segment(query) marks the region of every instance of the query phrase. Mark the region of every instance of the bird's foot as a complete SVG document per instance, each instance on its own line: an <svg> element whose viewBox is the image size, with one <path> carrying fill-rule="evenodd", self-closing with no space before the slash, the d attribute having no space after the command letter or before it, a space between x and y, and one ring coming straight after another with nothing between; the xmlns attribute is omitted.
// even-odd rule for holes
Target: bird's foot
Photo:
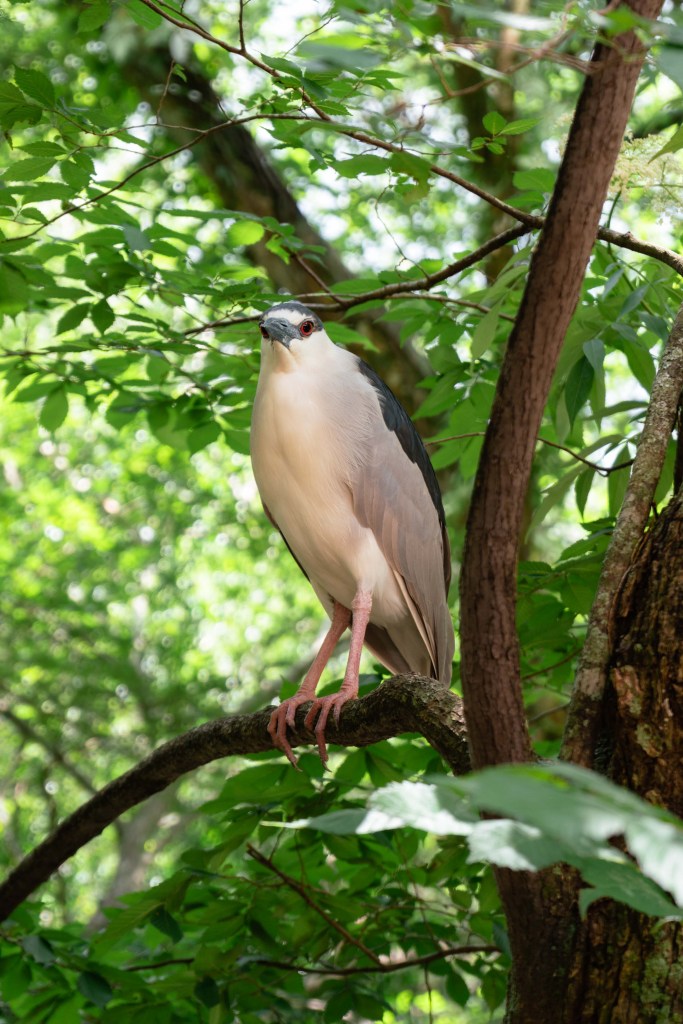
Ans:
<svg viewBox="0 0 683 1024"><path fill-rule="evenodd" d="M305 727L313 731L317 742L318 750L323 766L326 767L328 759L327 747L324 732L331 712L337 725L338 724L342 707L349 701L357 697L358 690L357 686L348 688L342 687L339 693L315 699L306 716L304 723Z"/></svg>
<svg viewBox="0 0 683 1024"><path fill-rule="evenodd" d="M293 766L299 770L297 761L287 737L287 727L294 728L296 713L299 707L311 700L311 694L298 694L286 699L273 711L267 728L275 747L281 750Z"/></svg>

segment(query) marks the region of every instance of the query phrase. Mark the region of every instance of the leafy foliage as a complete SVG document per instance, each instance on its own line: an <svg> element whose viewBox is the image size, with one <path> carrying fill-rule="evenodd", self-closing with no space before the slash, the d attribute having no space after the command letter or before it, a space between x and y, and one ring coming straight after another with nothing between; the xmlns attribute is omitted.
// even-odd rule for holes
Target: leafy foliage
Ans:
<svg viewBox="0 0 683 1024"><path fill-rule="evenodd" d="M314 643L321 613L259 510L245 455L258 364L256 319L284 290L322 307L334 341L363 350L420 419L442 482L455 555L506 341L520 302L537 229L522 218L545 215L555 183L562 138L594 35L627 29L635 16L623 6L597 13L548 1L521 15L502 5L331 3L325 14L303 2L282 18L272 4L202 1L189 19L180 4L15 2L2 24L0 231L2 458L0 641L5 676L0 697L2 862L8 867L89 794L167 738L210 716L253 708L295 686ZM153 800L64 867L36 904L25 904L1 930L0 1021L157 1021L436 1020L444 1024L489 1020L503 1001L509 956L490 863L537 869L561 861L579 868L589 885L583 901L609 896L656 915L679 914L680 825L603 781L548 767L446 779L434 754L417 742L396 741L338 756L330 777L307 755L299 776L271 756L208 770ZM552 758L614 516L621 505L661 347L680 299L680 280L666 253L629 249L603 238L594 250L540 430L519 579L518 621L525 692L538 752ZM604 222L659 246L672 245L672 217L680 206L680 12L672 11L661 29L665 43L641 79L629 140L613 183ZM488 254L478 248L513 222L500 212L501 197L512 207L518 235ZM655 499L666 502L676 464L673 442ZM500 29L516 32L520 49L504 57ZM327 823L367 822L373 830L326 831ZM273 828L305 818L321 831ZM479 809L505 816L479 823Z"/></svg>

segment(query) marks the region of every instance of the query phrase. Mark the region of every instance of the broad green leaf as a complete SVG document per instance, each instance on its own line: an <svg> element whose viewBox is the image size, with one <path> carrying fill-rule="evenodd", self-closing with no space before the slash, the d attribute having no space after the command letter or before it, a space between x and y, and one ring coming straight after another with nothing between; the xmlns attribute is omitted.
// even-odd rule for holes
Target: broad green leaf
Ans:
<svg viewBox="0 0 683 1024"><path fill-rule="evenodd" d="M593 483L596 471L588 466L586 469L582 471L576 479L575 490L577 505L578 509L582 516L584 515L586 503Z"/></svg>
<svg viewBox="0 0 683 1024"><path fill-rule="evenodd" d="M60 386L53 390L46 398L41 410L39 420L41 426L52 432L62 425L68 413L68 396L64 387Z"/></svg>
<svg viewBox="0 0 683 1024"><path fill-rule="evenodd" d="M596 374L602 373L605 354L605 347L603 342L599 338L595 338L588 341L583 344L583 352Z"/></svg>
<svg viewBox="0 0 683 1024"><path fill-rule="evenodd" d="M99 1007L104 1007L112 998L114 993L108 981L100 974L90 970L86 970L78 977L77 981L78 989L85 998Z"/></svg>
<svg viewBox="0 0 683 1024"><path fill-rule="evenodd" d="M83 999L81 994L75 994L59 1004L57 1008L51 1013L48 1019L50 1024L72 1024L79 1019L80 1015L79 1011L83 1004Z"/></svg>
<svg viewBox="0 0 683 1024"><path fill-rule="evenodd" d="M41 71L34 69L26 69L16 66L15 71L15 81L23 93L39 103L42 107L53 107L55 103L55 95L54 88L50 80Z"/></svg>
<svg viewBox="0 0 683 1024"><path fill-rule="evenodd" d="M153 244L145 233L135 226L129 225L123 225L122 229L127 245L128 250L132 252L142 252L153 249Z"/></svg>
<svg viewBox="0 0 683 1024"><path fill-rule="evenodd" d="M497 110L493 110L484 115L482 122L485 128L490 135L495 135L502 132L506 125L505 119Z"/></svg>
<svg viewBox="0 0 683 1024"><path fill-rule="evenodd" d="M29 157L22 160L12 163L3 174L3 180L10 182L19 182L32 181L45 175L51 169L55 162L55 159L50 157Z"/></svg>
<svg viewBox="0 0 683 1024"><path fill-rule="evenodd" d="M657 55L657 67L678 86L683 92L683 49L679 46L664 45L658 48Z"/></svg>
<svg viewBox="0 0 683 1024"><path fill-rule="evenodd" d="M626 344L624 349L629 366L633 374L644 389L649 392L654 381L656 371L654 361L648 349L638 342L630 344Z"/></svg>
<svg viewBox="0 0 683 1024"><path fill-rule="evenodd" d="M546 193L552 192L554 188L556 176L555 172L545 168L538 168L534 169L524 170L515 172L513 176L513 183L516 188L522 190L536 190Z"/></svg>
<svg viewBox="0 0 683 1024"><path fill-rule="evenodd" d="M56 334L58 335L74 329L79 326L82 322L90 313L91 306L87 303L81 303L70 308L65 312L57 323Z"/></svg>
<svg viewBox="0 0 683 1024"><path fill-rule="evenodd" d="M528 131L540 123L540 119L536 118L526 118L511 121L506 124L504 128L500 130L499 134L504 135L517 135Z"/></svg>
<svg viewBox="0 0 683 1024"><path fill-rule="evenodd" d="M80 13L78 21L78 28L79 32L90 33L101 27L108 20L112 13L111 5L105 0L96 0L96 2L87 5L84 10Z"/></svg>
<svg viewBox="0 0 683 1024"><path fill-rule="evenodd" d="M350 159L334 161L334 167L341 176L347 178L354 178L360 174L375 175L385 173L391 169L391 160L371 153L351 157Z"/></svg>
<svg viewBox="0 0 683 1024"><path fill-rule="evenodd" d="M217 985L213 978L206 976L196 983L194 990L195 997L205 1006L210 1008L218 1005L220 1001L220 993Z"/></svg>
<svg viewBox="0 0 683 1024"><path fill-rule="evenodd" d="M15 314L26 308L30 299L29 285L24 276L6 262L0 260L0 313Z"/></svg>
<svg viewBox="0 0 683 1024"><path fill-rule="evenodd" d="M14 85L4 81L0 81L0 107L9 107L24 104L24 94Z"/></svg>
<svg viewBox="0 0 683 1024"><path fill-rule="evenodd" d="M31 957L39 963L44 965L53 963L55 959L54 949L48 940L36 934L26 936L21 940L21 944L25 952Z"/></svg>
<svg viewBox="0 0 683 1024"><path fill-rule="evenodd" d="M160 906L153 910L148 919L150 924L163 934L170 938L174 943L179 942L183 936L183 932L177 921L164 906Z"/></svg>
<svg viewBox="0 0 683 1024"><path fill-rule="evenodd" d="M163 21L161 14L149 8L138 0L126 0L125 6L135 21L142 27L149 30L157 28Z"/></svg>
<svg viewBox="0 0 683 1024"><path fill-rule="evenodd" d="M115 315L106 299L102 299L91 307L89 314L92 321L95 326L101 333L105 333L115 320Z"/></svg>
<svg viewBox="0 0 683 1024"><path fill-rule="evenodd" d="M580 360L576 363L570 372L564 390L565 403L570 424L574 422L577 415L588 399L594 379L594 370L590 361L583 355Z"/></svg>
<svg viewBox="0 0 683 1024"><path fill-rule="evenodd" d="M252 245L259 241L265 233L265 228L261 222L245 219L235 222L227 231L225 237L225 244L228 246L245 246Z"/></svg>
<svg viewBox="0 0 683 1024"><path fill-rule="evenodd" d="M502 301L495 304L479 321L472 335L471 352L472 359L479 359L486 352L493 342L495 337L501 313Z"/></svg>

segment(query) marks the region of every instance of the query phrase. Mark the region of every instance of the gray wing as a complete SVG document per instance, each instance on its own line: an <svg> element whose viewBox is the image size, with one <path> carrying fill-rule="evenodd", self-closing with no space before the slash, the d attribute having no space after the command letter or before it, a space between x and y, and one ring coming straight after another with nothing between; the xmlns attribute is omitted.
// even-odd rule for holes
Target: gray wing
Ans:
<svg viewBox="0 0 683 1024"><path fill-rule="evenodd" d="M373 420L366 457L354 470L352 485L354 511L360 522L371 529L381 549L407 594L407 604L428 651L435 677L447 684L451 682L454 634L446 598L451 574L449 545L439 487L425 448L408 415L390 390L367 364L358 359L358 369L362 375L368 414Z"/></svg>

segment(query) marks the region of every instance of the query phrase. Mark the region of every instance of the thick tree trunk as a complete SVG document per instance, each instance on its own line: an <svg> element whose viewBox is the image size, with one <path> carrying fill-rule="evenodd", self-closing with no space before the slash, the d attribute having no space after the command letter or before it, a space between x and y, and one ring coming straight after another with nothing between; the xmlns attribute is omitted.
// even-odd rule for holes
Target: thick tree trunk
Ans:
<svg viewBox="0 0 683 1024"><path fill-rule="evenodd" d="M620 592L614 616L614 639L605 729L611 749L609 773L613 781L632 790L644 798L681 816L683 810L683 547L683 493L670 504L646 538ZM667 1024L683 1020L683 926L680 922L664 923L605 899L590 909L586 924L579 929L572 959L567 1007L561 1022L594 1022L602 1024Z"/></svg>
<svg viewBox="0 0 683 1024"><path fill-rule="evenodd" d="M559 354L577 302L645 54L642 38L633 30L596 45L579 100L549 212L531 263L522 303L508 343L472 496L461 574L461 669L468 735L474 768L533 759L522 699L516 619L516 579L521 527L536 438ZM496 877L507 919L512 958L507 1017L508 1024L555 1024L559 1021L583 1021L583 1016L567 1017L570 954L582 932L576 908L576 881L565 873L548 871L533 875L498 870ZM628 5L642 18L657 18L662 0L632 0Z"/></svg>

